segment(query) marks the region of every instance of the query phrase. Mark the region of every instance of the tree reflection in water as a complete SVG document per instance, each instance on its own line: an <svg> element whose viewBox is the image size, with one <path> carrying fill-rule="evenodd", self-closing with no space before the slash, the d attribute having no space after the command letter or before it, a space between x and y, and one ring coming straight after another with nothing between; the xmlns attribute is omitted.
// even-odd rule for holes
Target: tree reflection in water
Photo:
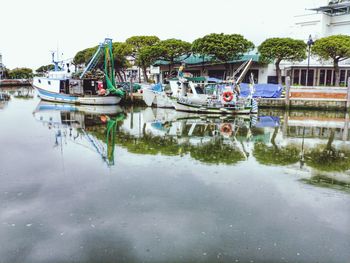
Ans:
<svg viewBox="0 0 350 263"><path fill-rule="evenodd" d="M323 171L345 171L350 169L350 151L344 148L342 149L337 149L332 145L334 141L335 131L336 130L332 129L328 141L326 145L318 145L314 148L306 150L305 155L305 161L307 165L318 170Z"/></svg>
<svg viewBox="0 0 350 263"><path fill-rule="evenodd" d="M270 141L272 145L270 146L263 142L256 142L254 145L253 155L260 164L269 165L288 165L293 164L298 162L300 157L299 158L300 148L293 144L282 147L277 146L275 140L279 130L279 127L275 127L274 132L272 136Z"/></svg>

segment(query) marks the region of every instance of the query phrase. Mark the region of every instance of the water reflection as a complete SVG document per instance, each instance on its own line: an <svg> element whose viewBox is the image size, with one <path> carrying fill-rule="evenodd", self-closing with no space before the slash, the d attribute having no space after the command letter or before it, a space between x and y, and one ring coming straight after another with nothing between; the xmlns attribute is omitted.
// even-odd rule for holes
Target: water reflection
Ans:
<svg viewBox="0 0 350 263"><path fill-rule="evenodd" d="M262 112L262 114L274 114L255 117L240 116L232 117L211 116L182 113L171 110L147 108L143 110L130 113L124 122L118 126L117 139L116 143L132 153L157 155L180 156L188 155L195 160L208 164L221 164L234 165L253 157L261 165L274 165L291 167L296 171L308 171L308 178L316 171L321 177L334 176L338 173L346 173L350 168L350 143L348 139L348 119L339 113L319 112L314 112L306 114L302 112L291 112L287 115L283 112L276 111L270 112ZM347 185L349 178L345 177L339 180ZM313 180L313 185L317 185L317 181Z"/></svg>
<svg viewBox="0 0 350 263"><path fill-rule="evenodd" d="M33 112L35 119L54 132L54 148L58 148L62 151L65 144L73 143L86 149L94 151L101 156L102 160L108 165L114 165L114 153L117 122L123 120L125 116L122 110L119 106L78 106L67 104L58 104L41 101Z"/></svg>
<svg viewBox="0 0 350 263"><path fill-rule="evenodd" d="M187 156L202 163L216 165L235 165L253 158L261 165L274 166L286 166L298 171L308 171L308 176L301 181L325 187L324 181L311 178L321 178L338 177L337 173L346 173L350 168L350 145L347 135L348 119L339 116L321 117L314 111L314 115L303 115L298 112L287 115L283 112L274 111L271 116L266 115L258 116L229 116L199 115L191 113L177 112L170 109L132 108L126 109L127 115L124 115L123 110L118 106L77 106L40 102L34 113L35 118L54 131L54 147L61 148L69 142L74 143L98 153L108 165L114 164L114 149L116 145L126 149L131 153L144 155ZM333 182L340 181L343 187L348 187L349 177L333 180Z"/></svg>
<svg viewBox="0 0 350 263"><path fill-rule="evenodd" d="M0 114L0 163L0 262L253 262L346 262L350 257L349 205L350 197L348 189L349 172L337 170L326 171L310 165L308 159L310 149L316 149L321 144L321 152L329 145L336 151L335 158L341 157L341 152L350 146L344 135L345 116L332 116L336 121L322 121L327 115L320 117L307 112L303 121L293 119L296 113L274 112L261 112L258 118L227 118L179 113L175 111L138 108L122 108L125 117L115 110L57 105L38 104L38 98L25 100L12 97L7 106ZM108 148L106 138L114 151L115 165L105 165L105 161L89 141L88 137ZM311 119L318 117L317 126L322 126L322 134L310 134ZM115 137L111 134L115 126Z"/></svg>

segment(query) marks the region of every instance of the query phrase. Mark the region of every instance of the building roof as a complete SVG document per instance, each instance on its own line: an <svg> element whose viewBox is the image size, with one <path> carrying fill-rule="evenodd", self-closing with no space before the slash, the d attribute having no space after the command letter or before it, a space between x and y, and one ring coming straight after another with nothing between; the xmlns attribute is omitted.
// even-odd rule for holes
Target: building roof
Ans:
<svg viewBox="0 0 350 263"><path fill-rule="evenodd" d="M205 64L212 63L219 64L217 63L222 64L222 62L216 60L209 56L201 56L196 54L192 54L189 56L182 56L175 60L175 64L184 63L187 65ZM241 58L234 60L229 61L228 63L231 64L242 62L251 59L255 62L259 62L259 55L257 54L246 54L241 57ZM167 65L169 65L169 62L164 60L159 60L154 63L154 66Z"/></svg>
<svg viewBox="0 0 350 263"><path fill-rule="evenodd" d="M333 0L331 1L330 1L329 5L311 9L310 10L319 12L332 16L340 15L345 14L350 14L350 0Z"/></svg>

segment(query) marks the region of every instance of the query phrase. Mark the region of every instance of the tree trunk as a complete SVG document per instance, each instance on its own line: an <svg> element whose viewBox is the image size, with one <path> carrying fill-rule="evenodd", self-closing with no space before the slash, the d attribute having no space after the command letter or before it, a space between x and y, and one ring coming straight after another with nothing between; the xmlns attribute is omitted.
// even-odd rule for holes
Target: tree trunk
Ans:
<svg viewBox="0 0 350 263"><path fill-rule="evenodd" d="M278 134L279 127L275 127L273 135L271 138L271 142L276 151L280 150L279 149L275 141L276 138Z"/></svg>
<svg viewBox="0 0 350 263"><path fill-rule="evenodd" d="M225 81L228 77L229 69L229 64L227 63L225 63L225 70L224 79Z"/></svg>
<svg viewBox="0 0 350 263"><path fill-rule="evenodd" d="M338 59L334 59L334 64L335 80L335 86L338 87L340 86L340 73L339 66L338 61L339 63Z"/></svg>
<svg viewBox="0 0 350 263"><path fill-rule="evenodd" d="M120 83L121 81L122 83L122 78L119 70L117 72L116 70L116 75Z"/></svg>
<svg viewBox="0 0 350 263"><path fill-rule="evenodd" d="M147 84L149 80L148 81L147 71L147 67L143 66L142 68L144 79L144 80Z"/></svg>
<svg viewBox="0 0 350 263"><path fill-rule="evenodd" d="M276 68L276 75L278 82L278 84L282 85L282 79L280 65L281 60L277 60L275 64Z"/></svg>
<svg viewBox="0 0 350 263"><path fill-rule="evenodd" d="M330 136L327 142L326 149L327 150L332 150L332 144L334 140L335 136L335 131L336 130L332 129L330 135Z"/></svg>

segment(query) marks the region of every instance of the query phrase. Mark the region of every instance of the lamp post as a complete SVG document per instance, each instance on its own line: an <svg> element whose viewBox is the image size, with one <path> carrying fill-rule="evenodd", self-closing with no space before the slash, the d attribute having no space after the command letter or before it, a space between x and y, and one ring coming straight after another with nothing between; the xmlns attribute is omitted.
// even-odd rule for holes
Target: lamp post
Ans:
<svg viewBox="0 0 350 263"><path fill-rule="evenodd" d="M312 38L311 34L310 34L307 42L308 50L308 62L307 66L306 81L306 86L308 86L308 79L309 71L310 63L311 47L314 43L313 39Z"/></svg>

